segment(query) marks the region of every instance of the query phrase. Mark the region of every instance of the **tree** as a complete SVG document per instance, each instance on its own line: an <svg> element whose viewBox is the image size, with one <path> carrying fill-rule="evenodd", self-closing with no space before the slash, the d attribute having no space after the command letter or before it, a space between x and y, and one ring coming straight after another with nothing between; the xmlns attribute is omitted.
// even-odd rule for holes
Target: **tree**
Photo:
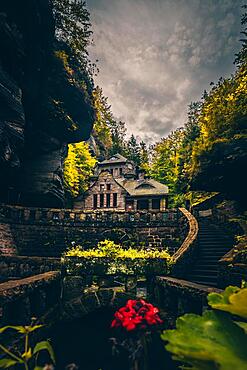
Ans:
<svg viewBox="0 0 247 370"><path fill-rule="evenodd" d="M100 152L96 155L100 158L104 158L108 156L109 151L113 144L112 139L111 130L110 128L114 120L110 105L108 104L108 100L103 94L102 89L97 86L93 92L94 105L96 114L96 118L94 123L93 132L93 136L97 144L99 151Z"/></svg>
<svg viewBox="0 0 247 370"><path fill-rule="evenodd" d="M184 135L184 131L181 127L164 138L153 147L153 150L149 172L150 176L163 183L169 187L169 191L173 196L178 192L176 187L179 173L179 164L181 153L180 154L181 145Z"/></svg>
<svg viewBox="0 0 247 370"><path fill-rule="evenodd" d="M141 149L139 144L138 144L136 139L133 133L127 143L126 148L126 153L127 157L131 160L138 166L140 166L141 160Z"/></svg>
<svg viewBox="0 0 247 370"><path fill-rule="evenodd" d="M89 145L84 142L78 142L80 143L69 144L68 149L68 155L66 159L64 165L64 179L65 187L68 193L74 198L76 197L86 190L89 184L89 179L93 173L93 169L97 161L91 154L89 149Z"/></svg>
<svg viewBox="0 0 247 370"><path fill-rule="evenodd" d="M81 66L83 70L88 72L92 79L96 68L95 64L90 62L87 49L91 42L92 33L93 33L91 29L90 14L86 7L85 1L79 0L53 0L53 9L55 21L55 33L57 40L64 42L70 47Z"/></svg>
<svg viewBox="0 0 247 370"><path fill-rule="evenodd" d="M117 153L124 155L126 152L126 127L125 122L121 121L113 120L110 124L111 135L112 139L112 146L110 150L110 154L113 155Z"/></svg>
<svg viewBox="0 0 247 370"><path fill-rule="evenodd" d="M141 141L140 144L140 168L146 172L150 171L149 170L149 154L146 143L143 141Z"/></svg>

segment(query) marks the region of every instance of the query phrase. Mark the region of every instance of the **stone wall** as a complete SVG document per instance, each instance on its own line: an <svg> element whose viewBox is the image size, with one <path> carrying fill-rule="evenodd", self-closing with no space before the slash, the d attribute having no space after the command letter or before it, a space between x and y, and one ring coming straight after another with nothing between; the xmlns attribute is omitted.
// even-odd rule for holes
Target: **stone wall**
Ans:
<svg viewBox="0 0 247 370"><path fill-rule="evenodd" d="M43 273L50 271L61 270L61 263L60 259L56 258L45 257L37 257L17 256L13 256L5 255L0 257L0 282L9 280L10 279L20 279Z"/></svg>
<svg viewBox="0 0 247 370"><path fill-rule="evenodd" d="M30 208L9 206L2 206L1 210L0 225L8 225L12 242L16 248L19 255L42 256L60 256L62 252L74 242L78 243L87 242L89 246L95 246L99 240L110 239L123 242L129 240L137 240L144 243L149 235L159 235L164 245L169 245L173 254L175 248L179 246L178 239L184 236L181 232L181 227L186 221L182 213L177 210L170 210L159 212L90 212L78 210L60 209ZM2 245L2 254L4 254L5 249L5 234L0 234L0 251Z"/></svg>

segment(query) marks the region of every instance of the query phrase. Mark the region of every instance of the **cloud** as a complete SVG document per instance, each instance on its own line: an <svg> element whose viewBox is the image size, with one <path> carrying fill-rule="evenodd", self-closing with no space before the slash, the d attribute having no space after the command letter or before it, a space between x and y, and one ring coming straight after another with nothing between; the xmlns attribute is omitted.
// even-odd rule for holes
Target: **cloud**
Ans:
<svg viewBox="0 0 247 370"><path fill-rule="evenodd" d="M187 105L192 101L199 100L204 89L208 89L210 81L216 81L220 76L232 73L234 69L233 63L234 55L240 47L239 39L240 25L241 1L232 0L108 0L88 0L88 6L91 13L94 35L94 46L90 50L91 57L99 60L100 73L96 78L96 83L101 86L111 105L115 115L126 122L129 134L133 133L150 141L155 141L166 135L177 127L181 127L186 120Z"/></svg>

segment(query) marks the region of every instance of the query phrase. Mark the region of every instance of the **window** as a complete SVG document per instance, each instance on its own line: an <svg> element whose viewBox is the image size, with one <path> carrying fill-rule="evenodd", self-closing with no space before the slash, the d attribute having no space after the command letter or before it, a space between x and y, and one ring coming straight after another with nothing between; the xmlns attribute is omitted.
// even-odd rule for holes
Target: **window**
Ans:
<svg viewBox="0 0 247 370"><path fill-rule="evenodd" d="M113 176L113 168L111 168L110 171Z"/></svg>
<svg viewBox="0 0 247 370"><path fill-rule="evenodd" d="M93 196L93 207L94 209L97 208L98 204L98 196L99 195L95 194Z"/></svg>
<svg viewBox="0 0 247 370"><path fill-rule="evenodd" d="M109 208L110 206L111 201L110 203L110 197L111 195L112 194L108 193L106 195L106 207Z"/></svg>
<svg viewBox="0 0 247 370"><path fill-rule="evenodd" d="M159 211L160 207L160 199L152 199L152 209L158 209Z"/></svg>
<svg viewBox="0 0 247 370"><path fill-rule="evenodd" d="M103 192L104 190L104 184L100 184L100 192Z"/></svg>
<svg viewBox="0 0 247 370"><path fill-rule="evenodd" d="M107 184L107 191L110 191L111 189L111 184Z"/></svg>
<svg viewBox="0 0 247 370"><path fill-rule="evenodd" d="M103 208L104 206L104 194L100 194L100 208Z"/></svg>
<svg viewBox="0 0 247 370"><path fill-rule="evenodd" d="M124 174L123 173L123 169L121 168L118 170L120 171L120 175Z"/></svg>
<svg viewBox="0 0 247 370"><path fill-rule="evenodd" d="M148 199L141 199L137 201L137 209L140 210L145 210L149 209L149 204Z"/></svg>
<svg viewBox="0 0 247 370"><path fill-rule="evenodd" d="M113 207L117 207L117 193L113 193Z"/></svg>

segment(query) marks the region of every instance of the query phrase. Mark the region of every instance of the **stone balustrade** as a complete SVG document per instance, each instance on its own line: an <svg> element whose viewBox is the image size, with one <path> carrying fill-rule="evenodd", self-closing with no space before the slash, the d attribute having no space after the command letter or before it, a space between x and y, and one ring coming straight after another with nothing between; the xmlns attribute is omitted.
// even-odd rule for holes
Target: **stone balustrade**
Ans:
<svg viewBox="0 0 247 370"><path fill-rule="evenodd" d="M60 301L61 293L61 271L50 271L45 273L18 280L8 281L4 283L0 284L0 318L1 326L6 324L11 325L28 325L33 317L40 318L53 308L57 307Z"/></svg>
<svg viewBox="0 0 247 370"><path fill-rule="evenodd" d="M189 264L195 259L196 255L196 250L198 231L198 223L195 217L188 211L184 208L179 208L179 209L187 219L188 229L187 235L180 247L173 255L172 257L174 264L174 273L178 276L183 275Z"/></svg>
<svg viewBox="0 0 247 370"><path fill-rule="evenodd" d="M207 307L207 295L211 292L216 292L220 293L222 290L215 288L209 287L184 280L171 277L157 277L154 290L154 297L155 301L159 304L159 306L175 318L186 313L194 313L201 314L203 310Z"/></svg>
<svg viewBox="0 0 247 370"><path fill-rule="evenodd" d="M0 254L17 254L25 256L40 256L59 257L64 250L70 246L72 242L93 247L101 240L107 239L130 243L133 242L148 245L150 236L155 236L159 237L160 246L167 247L172 255L185 237L188 223L187 219L181 211L177 209L171 209L163 211L140 211L136 212L114 211L88 211L76 209L66 209L30 208L18 206L2 205L0 208Z"/></svg>
<svg viewBox="0 0 247 370"><path fill-rule="evenodd" d="M67 225L72 224L96 226L99 225L106 224L115 226L121 224L140 224L145 223L145 225L163 225L164 223L171 224L177 224L180 218L184 216L176 209L172 209L161 211L150 210L148 211L128 211L112 210L108 211L96 210L95 211L75 209L36 208L7 205L0 205L0 216L4 217L16 223L26 224L24 223L33 224L54 224Z"/></svg>

